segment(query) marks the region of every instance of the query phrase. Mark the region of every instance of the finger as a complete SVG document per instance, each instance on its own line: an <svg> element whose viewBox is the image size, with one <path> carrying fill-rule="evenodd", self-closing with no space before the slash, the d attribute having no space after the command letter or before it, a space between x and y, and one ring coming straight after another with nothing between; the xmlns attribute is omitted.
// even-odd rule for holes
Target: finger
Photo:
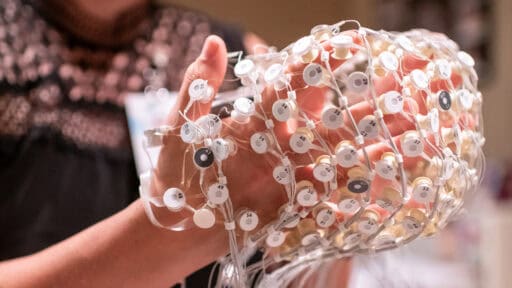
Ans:
<svg viewBox="0 0 512 288"><path fill-rule="evenodd" d="M401 61L401 71L402 75L404 75L409 74L412 70L425 68L424 67L429 63L429 60L421 58L411 53L409 53L404 55L402 60Z"/></svg>
<svg viewBox="0 0 512 288"><path fill-rule="evenodd" d="M200 56L187 68L182 85L179 91L179 95L169 117L169 122L173 125L180 125L184 123L184 118L179 115L179 111L183 111L187 108L189 108L187 115L192 121L202 115L209 113L213 96L206 103L195 102L190 106L190 96L188 91L191 83L197 79L202 79L207 81L208 85L212 87L214 96L222 83L225 75L227 64L227 53L225 44L221 38L212 34L206 39Z"/></svg>
<svg viewBox="0 0 512 288"><path fill-rule="evenodd" d="M304 69L311 63L304 63L299 61L287 67L286 74L290 77L289 86L296 92L297 102L298 106L311 118L318 118L326 100L328 88L326 87L311 87L306 84L303 77ZM267 87L263 96L266 102L264 107L265 111L271 111L271 108L274 101L278 99L286 99L288 96L288 90L284 89L277 91L271 88ZM333 57L329 57L328 64L324 63L320 57L321 53L318 53L317 57L311 62L319 64L325 69L325 73L327 74L327 64L332 72L347 60L341 59L337 59ZM285 133L289 130L286 123L277 123L276 127L276 131ZM351 31L342 32L342 33L351 37L355 43L360 42L355 32ZM329 53L333 50L328 41L322 43L322 50ZM357 48L354 48L352 52L355 53ZM324 75L328 78L332 75Z"/></svg>
<svg viewBox="0 0 512 288"><path fill-rule="evenodd" d="M291 86L297 89L297 101L300 107L308 116L314 120L319 120L322 111L328 98L327 96L328 88L309 87L305 84L301 73L297 73L301 75L292 75L291 82ZM399 82L399 76L397 77L392 73L388 73L382 77L373 77L375 93L378 96L390 91L401 91L401 86ZM403 114L398 115L386 115L384 120L389 123L397 124L389 127L392 135L395 135L403 131L410 129L414 126L410 120L405 123L400 123L407 119ZM356 122L360 121L365 115L373 114L374 110L366 100L352 105L351 104L350 111ZM410 56L404 59L405 63L412 68L420 68L428 63ZM345 122L346 127L353 129L351 121L347 116ZM289 131L285 125L279 125L279 131L285 133ZM337 60L333 65L332 69L335 69L344 62ZM297 69L297 67L293 67L292 70ZM281 98L287 96L280 95ZM346 136L346 133L340 133Z"/></svg>

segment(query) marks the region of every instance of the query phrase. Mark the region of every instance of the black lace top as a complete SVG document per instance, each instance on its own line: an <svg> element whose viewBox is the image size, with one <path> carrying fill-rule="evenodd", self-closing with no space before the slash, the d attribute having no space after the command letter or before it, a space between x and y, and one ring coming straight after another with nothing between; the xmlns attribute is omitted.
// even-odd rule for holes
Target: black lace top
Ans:
<svg viewBox="0 0 512 288"><path fill-rule="evenodd" d="M138 181L134 166L123 103L125 94L164 87L170 90L178 90L186 66L199 55L203 41L210 33L218 34L226 40L229 51L243 50L241 32L218 24L201 14L176 7L159 8L150 7L147 15L132 28L136 35L128 44L101 47L73 37L41 12L34 3L17 0L3 0L0 6L0 184L0 260L12 258L33 253L70 236L125 207L138 196Z"/></svg>

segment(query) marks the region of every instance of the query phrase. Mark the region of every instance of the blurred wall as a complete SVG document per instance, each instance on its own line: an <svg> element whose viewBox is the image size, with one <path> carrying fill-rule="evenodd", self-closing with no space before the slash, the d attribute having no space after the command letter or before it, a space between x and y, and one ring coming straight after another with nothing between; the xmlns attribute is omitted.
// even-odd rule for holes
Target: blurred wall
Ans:
<svg viewBox="0 0 512 288"><path fill-rule="evenodd" d="M498 159L505 160L510 160L512 157L512 17L512 1L508 0L493 0L493 21L494 31L490 32L493 33L492 54L494 69L492 80L482 88L484 95L484 103L485 135L487 140L485 148L488 156Z"/></svg>
<svg viewBox="0 0 512 288"><path fill-rule="evenodd" d="M358 19L362 25L379 29L375 19L375 3L380 0L291 0L269 1L205 0L188 1L184 0L160 0L160 2L174 3L203 11L216 18L239 25L258 34L270 44L281 48L305 34L315 25L324 23L331 24L343 19ZM487 142L485 148L488 156L497 159L507 159L512 158L512 21L512 0L493 0L492 11L493 30L491 40L493 66L491 80L481 86L485 98L484 111Z"/></svg>
<svg viewBox="0 0 512 288"><path fill-rule="evenodd" d="M159 0L163 3L173 3L203 11L217 19L221 19L227 22L234 23L261 36L271 45L281 48L308 32L314 26L318 24L332 24L344 19L356 19L366 26L371 26L372 13L366 9L374 0L358 0L354 1L334 0L286 0L264 1L216 0L196 0L192 1L182 0Z"/></svg>

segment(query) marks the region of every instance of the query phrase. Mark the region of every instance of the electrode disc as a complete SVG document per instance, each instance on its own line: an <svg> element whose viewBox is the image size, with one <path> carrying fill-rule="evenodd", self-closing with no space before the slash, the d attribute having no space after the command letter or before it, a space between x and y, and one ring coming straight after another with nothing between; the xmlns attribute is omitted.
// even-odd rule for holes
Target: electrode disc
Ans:
<svg viewBox="0 0 512 288"><path fill-rule="evenodd" d="M294 228L299 224L301 217L300 219L299 213L296 213L296 212L292 214L294 219L295 220L290 221L283 226L286 228L290 228L288 229Z"/></svg>
<svg viewBox="0 0 512 288"><path fill-rule="evenodd" d="M220 133L222 126L222 122L219 116L213 114L210 114L202 116L195 121L196 125L202 130L204 135L206 135L210 137L214 137L218 135Z"/></svg>
<svg viewBox="0 0 512 288"><path fill-rule="evenodd" d="M327 182L333 179L335 175L336 171L336 170L333 166L326 163L322 163L320 164L315 166L313 170L313 175L315 179L321 182Z"/></svg>
<svg viewBox="0 0 512 288"><path fill-rule="evenodd" d="M211 146L214 156L214 158L218 161L222 161L226 159L227 159L230 154L230 143L227 141L221 138L216 138L218 139L213 140L212 147Z"/></svg>
<svg viewBox="0 0 512 288"><path fill-rule="evenodd" d="M357 193L364 193L368 191L370 187L370 185L368 181L363 179L352 179L348 181L347 187L350 192Z"/></svg>
<svg viewBox="0 0 512 288"><path fill-rule="evenodd" d="M346 48L350 47L353 43L353 38L347 35L341 34L337 34L339 35L333 36L330 40L330 45L334 48Z"/></svg>
<svg viewBox="0 0 512 288"><path fill-rule="evenodd" d="M270 140L266 134L261 132L257 132L251 136L250 141L251 148L257 153L260 154L267 153L270 148L271 144Z"/></svg>
<svg viewBox="0 0 512 288"><path fill-rule="evenodd" d="M313 44L313 40L311 36L306 36L302 38L301 38L297 41L295 43L292 48L292 52L293 54L298 56L302 56L307 53L312 49Z"/></svg>
<svg viewBox="0 0 512 288"><path fill-rule="evenodd" d="M255 106L252 100L251 100L247 98L239 98L234 102L233 106L235 110L242 114L246 116L251 116L255 111Z"/></svg>
<svg viewBox="0 0 512 288"><path fill-rule="evenodd" d="M341 212L349 214L352 214L358 211L361 206L357 200L352 198L345 198L338 203L338 208Z"/></svg>
<svg viewBox="0 0 512 288"><path fill-rule="evenodd" d="M415 201L422 203L429 203L433 201L435 197L435 194L433 189L430 185L424 184L418 184L413 190L412 192L412 196Z"/></svg>
<svg viewBox="0 0 512 288"><path fill-rule="evenodd" d="M250 231L254 230L257 226L259 222L259 218L257 214L252 211L244 211L246 212L242 213L239 219L238 223L241 230L249 232Z"/></svg>
<svg viewBox="0 0 512 288"><path fill-rule="evenodd" d="M410 157L417 157L421 155L423 153L424 145L420 138L418 137L409 137L411 138L404 139L402 142L402 149L405 156Z"/></svg>
<svg viewBox="0 0 512 288"><path fill-rule="evenodd" d="M301 189L297 194L297 202L302 206L306 207L310 207L314 205L318 202L318 195L316 191L313 187L308 186Z"/></svg>
<svg viewBox="0 0 512 288"><path fill-rule="evenodd" d="M213 164L214 160L214 156L213 151L209 148L205 147L204 147L197 149L194 155L194 162L198 167L203 168L207 168L211 166Z"/></svg>
<svg viewBox="0 0 512 288"><path fill-rule="evenodd" d="M377 122L374 116L373 115L369 115L360 120L357 126L362 136L366 139L372 139L376 138L379 134L379 132Z"/></svg>
<svg viewBox="0 0 512 288"><path fill-rule="evenodd" d="M358 232L357 232L346 235L344 238L344 242L348 247L346 248L350 248L360 243L360 242L362 238L362 234Z"/></svg>
<svg viewBox="0 0 512 288"><path fill-rule="evenodd" d="M353 167L358 162L358 158L357 151L354 147L346 145L342 145L336 152L336 160L338 164L342 167L347 168Z"/></svg>
<svg viewBox="0 0 512 288"><path fill-rule="evenodd" d="M329 227L333 225L336 219L336 217L335 213L332 209L328 208L320 210L315 218L316 222L319 227L325 228Z"/></svg>
<svg viewBox="0 0 512 288"><path fill-rule="evenodd" d="M472 108L474 96L466 89L462 89L458 91L456 95L460 105L466 111Z"/></svg>
<svg viewBox="0 0 512 288"><path fill-rule="evenodd" d="M390 162L383 159L376 162L375 169L378 175L383 178L389 180L391 180L395 179L396 175L396 170L393 166L393 165L389 163Z"/></svg>
<svg viewBox="0 0 512 288"><path fill-rule="evenodd" d="M425 90L428 89L429 85L429 78L422 70L416 69L410 72L410 78L413 85L417 88L421 90Z"/></svg>
<svg viewBox="0 0 512 288"><path fill-rule="evenodd" d="M462 51L459 51L457 54L457 58L464 66L472 68L475 64L475 62L473 58L473 57L466 52Z"/></svg>
<svg viewBox="0 0 512 288"><path fill-rule="evenodd" d="M399 62L396 56L392 53L388 51L383 51L379 56L379 60L381 64L384 68L385 69L389 71L394 71L398 70L399 64Z"/></svg>
<svg viewBox="0 0 512 288"><path fill-rule="evenodd" d="M307 246L313 243L319 238L319 234L316 232L314 232L303 236L301 240L301 245L306 246Z"/></svg>
<svg viewBox="0 0 512 288"><path fill-rule="evenodd" d="M358 230L365 234L372 234L376 232L379 226L377 222L373 219L367 218L369 219L364 219L363 221L359 221L358 226Z"/></svg>
<svg viewBox="0 0 512 288"><path fill-rule="evenodd" d="M368 76L365 73L357 71L352 73L348 76L348 81L347 85L348 89L356 93L361 93L367 90L369 82Z"/></svg>
<svg viewBox="0 0 512 288"><path fill-rule="evenodd" d="M451 97L448 91L442 90L438 93L438 101L440 108L446 111L448 111L451 107Z"/></svg>
<svg viewBox="0 0 512 288"><path fill-rule="evenodd" d="M240 61L235 65L234 70L234 72L237 77L243 77L247 76L254 70L255 66L254 62L248 59L245 59Z"/></svg>
<svg viewBox="0 0 512 288"><path fill-rule="evenodd" d="M272 107L272 113L276 120L280 121L281 122L285 122L291 118L294 112L293 108L288 100L281 99L274 102L274 103Z"/></svg>
<svg viewBox="0 0 512 288"><path fill-rule="evenodd" d="M344 121L343 117L342 110L336 107L329 107L323 111L321 118L322 124L328 129L335 130L333 129L338 129L344 126Z"/></svg>
<svg viewBox="0 0 512 288"><path fill-rule="evenodd" d="M210 98L211 90L209 92L209 87L206 80L200 79L196 79L191 82L191 83L188 89L188 93L192 101L202 101L207 100Z"/></svg>
<svg viewBox="0 0 512 288"><path fill-rule="evenodd" d="M440 59L435 62L436 66L436 70L440 78L445 79L445 80L450 78L452 73L450 64L447 60L443 59Z"/></svg>
<svg viewBox="0 0 512 288"><path fill-rule="evenodd" d="M308 137L302 133L295 133L291 135L290 139L289 144L291 148L294 152L302 154L308 152L310 149L312 144L310 139L308 139Z"/></svg>
<svg viewBox="0 0 512 288"><path fill-rule="evenodd" d="M440 125L439 117L439 113L438 109L434 108L429 112L430 118L430 127L433 133L437 133L439 131Z"/></svg>
<svg viewBox="0 0 512 288"><path fill-rule="evenodd" d="M384 110L389 114L394 114L403 111L404 101L402 96L399 92L395 91L390 91L381 95L382 98L383 96Z"/></svg>
<svg viewBox="0 0 512 288"><path fill-rule="evenodd" d="M168 188L164 193L163 198L163 202L165 206L169 209L174 211L178 211L182 209L186 204L186 199L185 195L182 190L181 190L177 188Z"/></svg>
<svg viewBox="0 0 512 288"><path fill-rule="evenodd" d="M268 235L265 242L270 247L277 247L284 243L285 237L285 236L284 232L280 231L274 231Z"/></svg>
<svg viewBox="0 0 512 288"><path fill-rule="evenodd" d="M218 183L217 183L210 185L207 191L208 200L214 204L219 205L224 203L229 197L229 191L226 185Z"/></svg>
<svg viewBox="0 0 512 288"><path fill-rule="evenodd" d="M183 142L188 143L194 143L198 140L199 136L199 132L198 127L194 124L190 122L186 122L181 126L180 131L180 136Z"/></svg>
<svg viewBox="0 0 512 288"><path fill-rule="evenodd" d="M199 228L206 229L213 227L215 223L215 216L213 212L210 209L206 208L203 208L196 210L193 216L193 220L194 224L198 226Z"/></svg>
<svg viewBox="0 0 512 288"><path fill-rule="evenodd" d="M307 66L306 67L303 72L303 78L306 84L312 86L320 86L321 83L322 85L323 75L323 69L320 64L312 63Z"/></svg>
<svg viewBox="0 0 512 288"><path fill-rule="evenodd" d="M388 199L377 199L376 202L377 205L382 208L388 211L392 212L393 210L393 208L392 201L391 201Z"/></svg>
<svg viewBox="0 0 512 288"><path fill-rule="evenodd" d="M264 75L264 79L266 83L272 84L279 80L279 78L283 75L284 75L284 66L278 63L274 63L276 64L272 64L265 72Z"/></svg>
<svg viewBox="0 0 512 288"><path fill-rule="evenodd" d="M276 166L273 170L273 176L276 181L280 184L285 185L289 184L291 180L290 177L290 172L288 168L284 166L280 165L278 166Z"/></svg>
<svg viewBox="0 0 512 288"><path fill-rule="evenodd" d="M373 242L376 245L381 247L383 246L392 245L395 243L396 239L396 238L391 235L387 234L381 234L376 237L375 238Z"/></svg>
<svg viewBox="0 0 512 288"><path fill-rule="evenodd" d="M398 36L395 41L398 45L400 47L406 51L409 52L413 52L414 50L414 45L412 41L405 36Z"/></svg>
<svg viewBox="0 0 512 288"><path fill-rule="evenodd" d="M416 219L410 216L406 216L403 220L402 225L406 231L408 233L415 234L421 232L421 223Z"/></svg>

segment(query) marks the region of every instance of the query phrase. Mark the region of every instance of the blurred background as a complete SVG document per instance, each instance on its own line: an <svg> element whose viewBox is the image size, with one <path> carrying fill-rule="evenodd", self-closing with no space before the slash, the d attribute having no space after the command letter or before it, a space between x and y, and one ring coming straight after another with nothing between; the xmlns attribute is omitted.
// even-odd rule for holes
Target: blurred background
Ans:
<svg viewBox="0 0 512 288"><path fill-rule="evenodd" d="M512 287L512 274L508 270L512 265L512 246L508 244L512 238L512 164L512 134L509 126L512 122L512 88L510 75L512 67L512 0L504 0L326 0L246 1L229 0L219 1L197 0L161 0L162 3L177 4L203 11L215 18L237 25L260 36L271 45L281 48L305 34L316 24L331 24L343 19L358 19L365 27L399 31L419 27L445 33L476 59L480 80L479 84L484 96L485 135L487 140L485 150L488 157L487 175L479 192L468 199L467 213L435 238L423 240L393 252L367 257L357 257L350 287L484 287L499 288Z"/></svg>

